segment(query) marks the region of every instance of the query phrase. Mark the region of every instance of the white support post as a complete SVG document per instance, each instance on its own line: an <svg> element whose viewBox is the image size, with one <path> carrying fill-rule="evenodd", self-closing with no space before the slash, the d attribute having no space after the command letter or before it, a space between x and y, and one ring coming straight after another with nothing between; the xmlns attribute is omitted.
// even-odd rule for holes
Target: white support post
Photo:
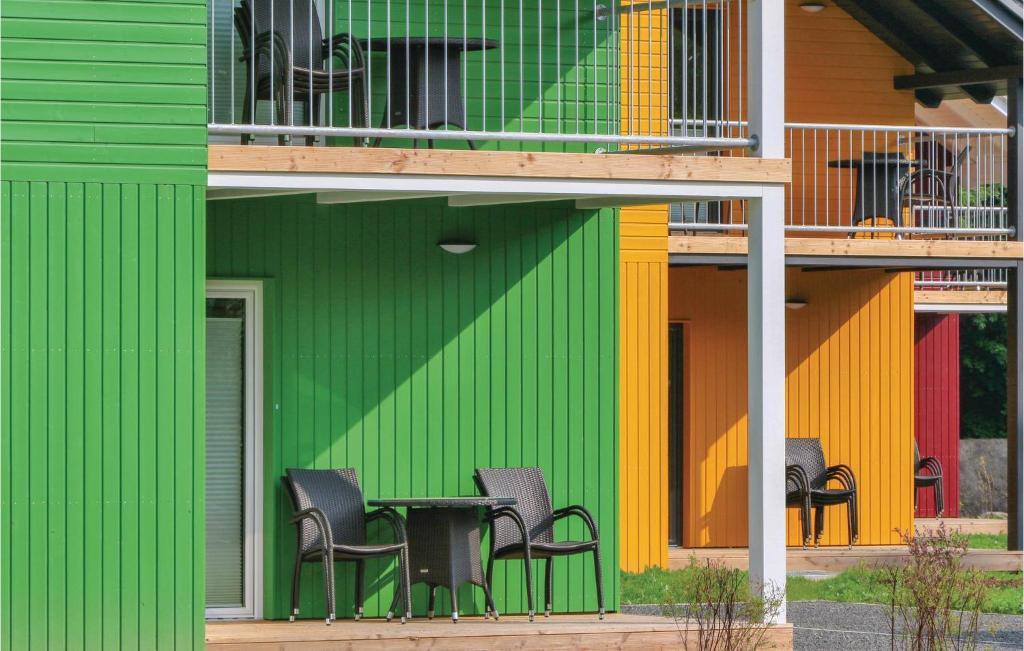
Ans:
<svg viewBox="0 0 1024 651"><path fill-rule="evenodd" d="M750 201L748 243L748 504L749 562L751 589L762 592L769 591L783 600L773 623L785 623L786 546L785 476L785 324L784 187L765 186L761 199ZM784 158L784 2L780 0L748 0L748 87L750 132L758 138L757 157Z"/></svg>

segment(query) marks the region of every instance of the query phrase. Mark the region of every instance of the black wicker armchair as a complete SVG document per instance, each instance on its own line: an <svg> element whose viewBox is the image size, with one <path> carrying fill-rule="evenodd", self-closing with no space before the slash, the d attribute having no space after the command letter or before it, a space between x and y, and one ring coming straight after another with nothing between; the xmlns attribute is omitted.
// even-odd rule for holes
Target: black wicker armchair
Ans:
<svg viewBox="0 0 1024 651"><path fill-rule="evenodd" d="M273 101L277 124L293 125L294 105L301 102L308 126L314 126L319 117L322 98L327 93L350 90L352 125L359 127L368 127L365 82L366 70L364 53L358 40L344 32L324 38L315 4L307 0L288 2L280 0L243 0L234 10L234 22L243 50L239 60L246 64L246 88L242 108L242 123L252 124L257 101ZM241 144L249 144L252 139L250 134L242 134ZM328 69L324 63L333 57L338 62ZM312 144L316 137L308 136L306 144ZM287 135L279 138L282 143L287 142Z"/></svg>
<svg viewBox="0 0 1024 651"><path fill-rule="evenodd" d="M819 546L824 527L824 510L826 506L847 504L849 544L853 545L858 538L857 488L853 471L847 466L842 464L826 466L820 439L804 438L786 438L786 480L787 504L800 505L805 546L808 540L810 509L814 508L814 544ZM833 481L839 483L839 488L830 488L829 483Z"/></svg>
<svg viewBox="0 0 1024 651"><path fill-rule="evenodd" d="M512 497L517 499L517 506L491 508L487 517L492 525L490 550L486 572L486 582L491 585L494 560L523 559L525 563L529 617L532 622L535 613L531 565L531 559L545 559L545 617L550 615L552 608L552 557L593 552L599 619L605 618L598 530L592 515L584 506L575 505L553 510L543 473L539 468L477 468L475 477L477 484L485 495L496 497ZM554 541L553 522L575 515L582 519L589 530L590 540L580 541Z"/></svg>
<svg viewBox="0 0 1024 651"><path fill-rule="evenodd" d="M915 439L914 448L915 455L914 472L914 508L916 513L918 506L918 490L924 488L932 488L934 492L936 511L936 517L942 517L944 510L943 485L943 476L941 463L934 456L921 457L918 445Z"/></svg>
<svg viewBox="0 0 1024 651"><path fill-rule="evenodd" d="M300 570L303 563L321 563L324 569L325 597L327 607L326 624L335 620L336 598L333 562L338 561L354 562L356 566L355 603L354 611L356 620L363 615L365 559L396 556L398 563L398 584L386 619L392 620L401 599L403 606L402 624L411 616L411 597L408 556L404 519L394 509L382 508L367 513L355 470L350 468L328 470L288 469L282 480L296 510L289 522L296 525L297 545L293 577L291 622L299 613ZM367 544L366 536L367 524L377 520L387 521L391 528L395 539L393 543Z"/></svg>

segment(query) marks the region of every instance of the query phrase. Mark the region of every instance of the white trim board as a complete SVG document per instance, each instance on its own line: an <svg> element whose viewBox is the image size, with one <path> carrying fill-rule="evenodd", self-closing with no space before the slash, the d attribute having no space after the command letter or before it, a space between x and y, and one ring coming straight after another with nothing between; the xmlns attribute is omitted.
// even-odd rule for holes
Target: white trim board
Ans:
<svg viewBox="0 0 1024 651"><path fill-rule="evenodd" d="M245 541L246 568L245 607L233 609L227 608L204 609L206 619L261 619L263 615L263 514L264 510L263 489L263 431L263 282L259 280L233 280L207 279L205 294L206 298L239 298L246 302L245 335L245 354L246 370L245 405L246 414L245 425L246 452L245 495L247 511Z"/></svg>

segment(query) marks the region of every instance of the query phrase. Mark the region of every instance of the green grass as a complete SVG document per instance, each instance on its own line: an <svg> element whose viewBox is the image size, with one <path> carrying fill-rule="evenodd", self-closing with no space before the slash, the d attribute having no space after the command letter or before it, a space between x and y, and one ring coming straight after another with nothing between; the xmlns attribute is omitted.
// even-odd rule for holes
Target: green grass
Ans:
<svg viewBox="0 0 1024 651"><path fill-rule="evenodd" d="M787 598L792 601L808 601L815 600L856 603L887 603L888 598L881 571L864 568L855 568L843 572L832 578L816 580L793 576L787 579ZM629 604L658 604L673 600L672 595L685 595L690 581L691 570L666 570L654 568L641 573L622 573L622 602ZM1020 572L985 572L992 583L984 610L988 612L1008 614L1024 614L1022 606L1022 580Z"/></svg>
<svg viewBox="0 0 1024 651"><path fill-rule="evenodd" d="M983 534L970 534L967 536L968 540L968 547L971 549L1007 549L1007 534Z"/></svg>

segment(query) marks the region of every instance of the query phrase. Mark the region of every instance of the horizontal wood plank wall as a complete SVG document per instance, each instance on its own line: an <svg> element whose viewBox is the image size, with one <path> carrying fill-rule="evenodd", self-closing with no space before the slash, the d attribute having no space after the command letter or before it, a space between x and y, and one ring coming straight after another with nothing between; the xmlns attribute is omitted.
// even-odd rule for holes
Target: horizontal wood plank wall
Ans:
<svg viewBox="0 0 1024 651"><path fill-rule="evenodd" d="M810 273L790 269L787 276L787 293L809 301L804 309L787 311L787 435L821 437L828 463L846 463L854 469L860 491L861 545L898 544L894 529L912 527L911 439L913 424L913 304L911 276L872 270ZM708 268L672 268L669 272L669 319L687 321L691 338L689 376L691 414L686 415L690 435L684 446L684 547L729 547L746 545L746 275L741 271L719 271ZM848 543L843 507L829 508L823 545ZM788 544L800 544L798 522L791 512L788 522Z"/></svg>
<svg viewBox="0 0 1024 651"><path fill-rule="evenodd" d="M667 567L668 512L667 439L668 318L667 313L667 235L668 207L664 205L625 207L620 210L620 309L621 313L620 374L620 477L621 569L637 572L651 566ZM666 9L622 14L621 109L622 133L665 135L667 129L668 109L668 42L669 16Z"/></svg>
<svg viewBox="0 0 1024 651"><path fill-rule="evenodd" d="M208 263L211 277L266 277L272 296L267 309L266 399L274 407L266 431L265 605L268 618L287 617L294 537L279 479L285 467L356 467L366 497L474 495L473 470L479 466L542 466L557 506L580 503L592 510L601 529L608 607L617 606L617 526L618 446L617 379L617 225L612 211L576 211L567 203L449 209L441 199L352 205L317 205L310 196L210 202ZM594 609L594 566L589 556L555 560L556 611ZM522 563L499 561L494 585L497 605L503 613L526 611ZM392 594L391 574L375 563L367 569L369 612L385 611ZM309 567L304 574L302 610L310 617L322 613L321 572ZM443 252L435 243L449 236L471 237L479 246L461 257ZM351 616L352 573L349 566L339 584L339 616ZM459 597L465 610L481 612L481 590L466 587ZM559 523L558 535L584 536L580 520ZM426 590L420 585L415 592L415 612L425 612Z"/></svg>
<svg viewBox="0 0 1024 651"><path fill-rule="evenodd" d="M915 315L915 435L922 456L935 456L943 466L944 516L959 517L960 379L959 314L920 313ZM918 492L918 517L936 517L936 508L933 490L927 489Z"/></svg>
<svg viewBox="0 0 1024 651"><path fill-rule="evenodd" d="M848 14L831 4L817 14L800 9L801 0L786 0L786 34L785 51L786 79L785 116L787 122L902 125L915 125L913 92L893 90L892 80L895 75L912 74L914 67ZM839 157L837 131L819 132L815 141L812 132L787 132L787 155L793 162L793 182L785 198L794 223L824 223L827 209L829 224L849 223L856 189L856 175L849 171L827 168L827 162ZM842 140L841 157L857 156L862 151L896 150L895 134L882 134L876 139L846 133Z"/></svg>
<svg viewBox="0 0 1024 651"><path fill-rule="evenodd" d="M130 2L95 2L84 0L6 0L2 6L3 35L1 72L4 79L2 169L5 180L37 180L123 182L129 178L137 182L205 184L207 51L206 45L207 5L206 0L179 0L172 3Z"/></svg>
<svg viewBox="0 0 1024 651"><path fill-rule="evenodd" d="M0 642L4 649L194 649L203 645L204 423L204 190L195 186L118 183L8 182L2 183L2 348L2 509L3 633Z"/></svg>

